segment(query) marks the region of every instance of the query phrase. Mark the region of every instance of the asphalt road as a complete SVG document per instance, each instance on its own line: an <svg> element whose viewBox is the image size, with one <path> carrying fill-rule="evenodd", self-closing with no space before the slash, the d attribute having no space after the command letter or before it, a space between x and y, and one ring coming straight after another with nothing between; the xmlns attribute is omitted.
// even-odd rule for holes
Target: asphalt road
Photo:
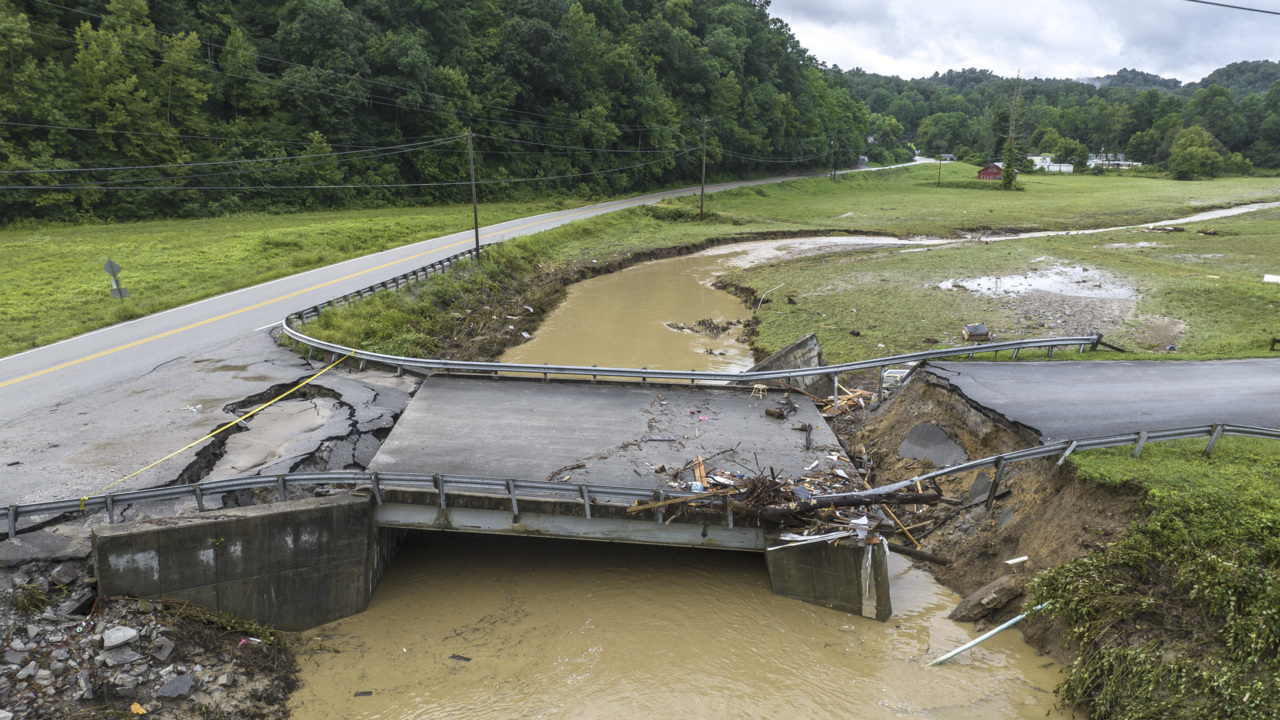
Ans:
<svg viewBox="0 0 1280 720"><path fill-rule="evenodd" d="M1005 362L929 363L928 372L948 381L975 402L1039 431L1045 442L1218 423L1225 423L1280 428L1280 358L1197 362L1177 361Z"/></svg>
<svg viewBox="0 0 1280 720"><path fill-rule="evenodd" d="M58 498L93 491L199 437L230 418L221 411L223 404L244 398L247 384L260 381L261 387L308 375L308 364L272 347L266 333L289 312L322 302L462 251L475 242L469 230L332 265L211 298L0 359L0 499L6 504ZM577 220L699 192L695 186L529 217L480 228L481 242L486 245L546 230ZM117 488L122 489L167 483L191 457L193 449ZM798 179L793 176L708 185L707 192ZM240 369L255 364L273 372ZM185 408L200 405L198 413L185 412ZM209 367L227 369L210 375Z"/></svg>

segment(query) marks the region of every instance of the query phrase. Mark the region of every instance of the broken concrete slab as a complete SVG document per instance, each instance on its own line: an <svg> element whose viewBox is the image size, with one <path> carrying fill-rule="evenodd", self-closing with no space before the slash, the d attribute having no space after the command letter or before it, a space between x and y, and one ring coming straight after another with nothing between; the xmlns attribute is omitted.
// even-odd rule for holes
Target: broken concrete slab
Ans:
<svg viewBox="0 0 1280 720"><path fill-rule="evenodd" d="M961 601L948 617L953 620L961 622L974 622L997 610L1022 593L1022 582L1017 578L1010 576L1003 576L984 586Z"/></svg>
<svg viewBox="0 0 1280 720"><path fill-rule="evenodd" d="M968 457L962 448L952 440L945 430L932 423L921 423L910 430L899 447L898 454L900 458L909 459L929 460L937 469L952 466L968 461Z"/></svg>
<svg viewBox="0 0 1280 720"><path fill-rule="evenodd" d="M85 559L91 554L92 546L88 536L80 537L54 529L43 529L17 535L17 537L0 541L0 567L14 567L36 561L56 561Z"/></svg>

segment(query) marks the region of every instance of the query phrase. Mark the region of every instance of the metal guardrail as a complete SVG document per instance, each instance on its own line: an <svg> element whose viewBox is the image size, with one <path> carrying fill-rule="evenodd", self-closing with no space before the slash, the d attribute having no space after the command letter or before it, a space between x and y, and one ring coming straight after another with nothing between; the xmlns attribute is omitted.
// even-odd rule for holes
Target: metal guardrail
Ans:
<svg viewBox="0 0 1280 720"><path fill-rule="evenodd" d="M1101 345L1114 348L1103 342L1100 333L1086 336L1032 339L928 351L814 368L738 373L730 373L624 368L601 368L597 366L541 365L414 358L376 353L351 348L311 337L294 327L319 316L325 308L340 306L382 291L398 289L408 284L448 270L460 260L477 257L476 249L471 249L389 279L288 315L283 322L283 332L297 342L307 346L312 354L317 350L334 354L334 359L348 354L359 360L362 369L370 362L394 368L401 374L407 368L424 370L490 374L496 377L501 373L568 376L600 378L600 376L638 378L643 382L650 380L725 383L743 383L823 375L836 375L846 372L941 358L965 356L989 352L996 356L1003 351L1011 351L1014 360L1022 349L1046 348L1050 358L1057 347L1077 347L1081 354L1087 347L1094 351Z"/></svg>
<svg viewBox="0 0 1280 720"><path fill-rule="evenodd" d="M200 511L205 511L204 496L257 488L277 488L281 499L287 499L290 485L353 485L370 490L377 503L382 504L382 489L390 487L424 488L439 491L441 507L447 507L447 495L485 494L510 497L514 513L519 498L582 502L585 516L590 519L592 499L613 499L628 502L688 497L697 493L663 489L559 483L457 475L339 471L243 477L30 504L12 505L8 508L9 537L15 537L19 518L106 509L110 522L116 522L114 510L116 504L194 498ZM1280 429L1221 424L1122 434L1079 440L1067 440L967 462L872 490L814 497L818 500L835 498L868 497L895 492L919 482L976 469L998 468L987 498L990 504L998 491L1004 467L1012 462L1059 456L1059 466L1075 451L1134 445L1136 458L1147 443L1203 437L1211 438L1204 452L1210 453L1222 436L1256 437L1280 440ZM727 526L733 527L733 515L725 503ZM662 512L659 508L655 516L662 523Z"/></svg>
<svg viewBox="0 0 1280 720"><path fill-rule="evenodd" d="M1153 431L1144 431L1078 440L1064 440L1049 444L980 459L941 469L900 482L864 491L818 496L813 499L872 497L894 492L921 482L978 469L997 468L986 502L989 509L994 500L1008 463L1060 456L1055 466L1061 466L1071 454L1079 450L1098 449L1135 445L1134 458L1138 457L1147 443L1205 437L1210 439L1203 453L1208 456L1222 436L1256 437L1280 440L1280 430L1275 429L1227 424L1214 424Z"/></svg>
<svg viewBox="0 0 1280 720"><path fill-rule="evenodd" d="M8 506L9 537L16 536L18 520L23 517L54 515L71 512L106 510L111 524L116 522L114 510L116 505L152 501L194 499L200 512L206 511L205 496L258 488L277 488L281 500L287 499L289 486L308 485L353 485L370 490L378 504L382 504L382 490L386 487L426 488L440 492L441 507L445 507L447 495L485 494L511 497L514 508L517 498L582 502L586 518L591 518L591 499L615 499L629 503L636 500L660 500L689 496L696 493L661 489L580 484L567 484L472 476L417 473L390 473L347 471L298 473L264 476L245 476L222 480L153 488L88 497ZM727 522L732 527L731 513Z"/></svg>

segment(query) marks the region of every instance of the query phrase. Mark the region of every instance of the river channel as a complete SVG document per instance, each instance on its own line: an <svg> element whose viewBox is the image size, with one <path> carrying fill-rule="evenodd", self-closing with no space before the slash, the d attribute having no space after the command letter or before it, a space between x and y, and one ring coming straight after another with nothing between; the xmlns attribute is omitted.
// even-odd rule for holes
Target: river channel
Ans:
<svg viewBox="0 0 1280 720"><path fill-rule="evenodd" d="M289 703L297 720L356 718L384 720L547 718L720 718L819 717L967 719L1069 717L1052 707L1059 666L1026 645L1016 631L1004 633L946 665L929 669L928 661L974 637L971 625L945 619L959 598L901 557L890 555L893 618L882 623L772 595L763 557L746 553L490 536L419 533L409 537L364 613L312 630L300 659L302 684ZM717 338L671 329L709 317L722 323L751 316L738 300L709 286L715 275L735 264L758 261L803 244L803 240L734 246L646 264L577 284L530 341L507 352L502 361L711 370L744 369L752 361L736 327ZM870 239L848 239L847 245L866 245Z"/></svg>

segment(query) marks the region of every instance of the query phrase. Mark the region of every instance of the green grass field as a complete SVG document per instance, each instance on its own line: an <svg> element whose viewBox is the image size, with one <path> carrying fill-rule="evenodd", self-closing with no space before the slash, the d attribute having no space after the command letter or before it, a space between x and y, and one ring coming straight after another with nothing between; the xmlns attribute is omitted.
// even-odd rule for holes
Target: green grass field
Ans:
<svg viewBox="0 0 1280 720"><path fill-rule="evenodd" d="M7 261L0 269L0 357L100 327L334 262L465 229L471 221L467 206L233 217L221 219L0 230L0 253ZM579 222L523 240L522 258L562 265L699 242L709 237L768 232L865 232L953 237L993 229L1081 229L1168 219L1214 207L1280 198L1280 187L1274 179L1232 178L1192 184L1135 177L1025 176L1021 193L936 187L936 166L922 166L754 187L708 195L709 219L694 223L697 198L672 199L649 211L630 211ZM1084 244L1053 239L909 254L843 255L758 268L733 279L741 285L766 289L782 282L807 300L789 313L767 306L759 346L776 349L799 333L817 330L832 360L860 358L889 351L918 349L925 338L944 339L961 321L979 316L1002 320L986 301L950 294L941 308L921 285L963 270L982 273L1017 266L1041 243L1059 253L1079 252L1120 267L1161 261L1157 253L1096 253ZM1193 356L1241 354L1240 337L1253 337L1269 325L1256 311L1274 302L1271 289L1225 283L1216 289L1192 278L1175 282L1176 264L1164 264L1155 271L1170 281L1169 291L1150 300L1165 312L1187 311L1201 319L1189 351ZM1199 265L1244 277L1274 260L1271 226L1252 225L1238 237L1219 239L1240 249ZM480 218L486 223L583 204L573 199L483 205ZM100 268L109 256L125 269L120 278L133 295L124 303L109 299L109 280ZM944 166L944 182L962 182L977 171L969 165ZM1247 307L1251 326L1224 329L1222 318ZM845 322L852 307L861 313L855 326ZM847 330L861 328L863 338L852 338Z"/></svg>
<svg viewBox="0 0 1280 720"><path fill-rule="evenodd" d="M443 206L423 208L249 216L214 219L0 230L0 326L0 357L104 326L320 266L467 229L472 223L471 206ZM482 207L482 222L491 223L583 204L575 201L556 199L541 202L493 204ZM108 256L125 269L119 277L132 296L123 302L109 298L109 277L101 270Z"/></svg>
<svg viewBox="0 0 1280 720"><path fill-rule="evenodd" d="M1228 437L1220 442L1209 460L1200 456L1205 440L1150 444L1137 460L1129 447L1080 453L1071 458L1080 479L1115 485L1130 483L1142 488L1143 515L1122 538L1105 549L1043 573L1032 583L1033 604L1051 602L1049 612L1067 622L1069 642L1080 643L1081 653L1058 690L1066 706L1086 701L1092 718L1274 718L1280 699L1280 504L1275 485L1280 473L1280 442Z"/></svg>

